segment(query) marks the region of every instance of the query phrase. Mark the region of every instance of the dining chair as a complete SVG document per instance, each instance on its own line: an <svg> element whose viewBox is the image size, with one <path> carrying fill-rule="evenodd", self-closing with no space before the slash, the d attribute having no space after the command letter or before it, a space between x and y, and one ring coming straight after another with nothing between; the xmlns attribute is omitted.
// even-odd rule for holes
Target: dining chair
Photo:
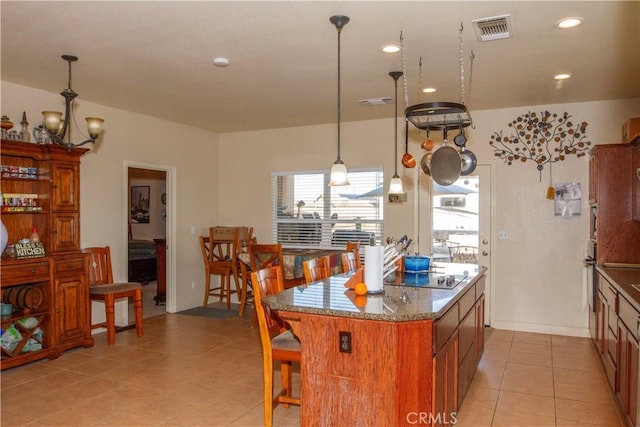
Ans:
<svg viewBox="0 0 640 427"><path fill-rule="evenodd" d="M210 296L218 296L220 301L226 298L226 305L229 310L230 306L230 300L233 293L240 293L236 261L237 235L237 230L232 230L231 234L218 232L220 230L213 230L218 227L211 227L209 237L200 236L201 251L205 268L205 292L203 302L203 306L207 307ZM211 284L211 276L219 276L220 281L217 286ZM231 279L233 276L236 288L233 292L231 289Z"/></svg>
<svg viewBox="0 0 640 427"><path fill-rule="evenodd" d="M352 252L360 249L360 241L354 241L356 242L348 241L347 240L346 247L346 252Z"/></svg>
<svg viewBox="0 0 640 427"><path fill-rule="evenodd" d="M342 269L343 273L354 271L361 267L361 263L359 251L357 248L356 250L347 252L341 254Z"/></svg>
<svg viewBox="0 0 640 427"><path fill-rule="evenodd" d="M90 255L89 264L89 292L90 300L95 301L102 301L105 305L105 313L106 321L91 325L91 329L100 328L107 328L107 334L108 344L112 346L115 342L116 325L115 327L115 301L122 298L132 298L134 306L135 321L137 336L141 337L143 333L142 287L140 283L134 282L130 282L114 283L112 269L112 265L110 255L110 246L104 247L91 247L82 249L82 252Z"/></svg>
<svg viewBox="0 0 640 427"><path fill-rule="evenodd" d="M300 343L285 323L262 302L263 297L281 292L284 288L283 272L282 266L278 265L258 270L251 273L262 348L263 362L264 398L264 425L271 427L273 422L273 410L278 404L282 404L286 407L290 404L300 405L301 401L299 397L294 397L292 389L292 371L293 363L300 363L301 357ZM281 390L274 397L273 386L274 362L279 362L281 375Z"/></svg>
<svg viewBox="0 0 640 427"><path fill-rule="evenodd" d="M277 265L283 266L283 253L282 244L278 242L274 244L265 244L253 243L249 245L248 250L250 258L250 266L252 271L256 271Z"/></svg>
<svg viewBox="0 0 640 427"><path fill-rule="evenodd" d="M252 244L256 244L256 237L251 237L237 248L237 255L236 268L241 288L240 301L239 316L242 317L247 304L254 305L254 300L251 279L251 269L248 264L250 261L248 247Z"/></svg>
<svg viewBox="0 0 640 427"><path fill-rule="evenodd" d="M303 269L305 281L306 284L319 280L327 278L330 276L330 256L324 256L322 257L314 258L303 261Z"/></svg>

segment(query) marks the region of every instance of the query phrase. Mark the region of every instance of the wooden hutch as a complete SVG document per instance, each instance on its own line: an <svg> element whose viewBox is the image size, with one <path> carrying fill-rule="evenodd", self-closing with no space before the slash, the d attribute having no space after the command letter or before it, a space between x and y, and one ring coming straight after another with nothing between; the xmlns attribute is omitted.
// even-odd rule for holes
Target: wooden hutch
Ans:
<svg viewBox="0 0 640 427"><path fill-rule="evenodd" d="M1 219L8 232L8 249L22 238L29 238L35 227L45 250L45 257L19 259L9 250L2 255L0 288L3 302L13 302L13 313L0 318L3 333L0 368L6 369L44 358L57 358L63 351L79 346L92 347L88 274L88 259L80 250L80 157L88 150L83 148L68 149L57 145L45 145L2 139L0 147L2 170L1 186L2 196Z"/></svg>

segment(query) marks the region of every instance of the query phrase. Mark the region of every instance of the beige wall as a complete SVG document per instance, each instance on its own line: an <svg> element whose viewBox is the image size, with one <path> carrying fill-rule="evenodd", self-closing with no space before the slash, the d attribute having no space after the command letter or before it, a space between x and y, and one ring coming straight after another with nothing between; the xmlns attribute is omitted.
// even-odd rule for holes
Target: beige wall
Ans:
<svg viewBox="0 0 640 427"><path fill-rule="evenodd" d="M127 176L125 162L137 162L175 169L176 196L172 207L176 225L175 230L168 230L176 263L174 274L175 292L175 309L182 310L202 303L204 273L197 236L211 225L218 222L217 201L218 173L216 169L218 154L218 136L210 132L126 111L90 103L79 98L76 102L76 115L80 124L87 115L105 118L105 132L96 146L81 159L81 243L83 247L105 245L111 246L115 280L126 280L127 234ZM30 127L37 123L43 109L64 109L63 99L59 94L46 92L2 81L2 113L13 119L21 116L25 110ZM191 226L195 227L196 235L191 235ZM193 290L190 282L196 282Z"/></svg>
<svg viewBox="0 0 640 427"><path fill-rule="evenodd" d="M76 112L81 121L85 115L104 116L106 131L101 143L81 159L82 246L111 244L114 255L114 275L119 279L126 277L126 176L125 161L147 163L176 169L176 198L172 211L175 215L176 305L178 310L198 305L202 298L204 274L196 237L212 225L252 225L259 240L269 241L271 237L270 175L272 171L327 169L336 158L336 125L328 125L233 133L221 135L125 111L88 103L79 99ZM587 205L587 159L572 157L553 166L554 182L581 182L583 190L583 216L577 220L561 220L553 217L553 202L544 199L549 176L543 175L542 182L536 169L529 164L508 166L496 160L488 143L491 132L507 128L509 122L530 109L514 108L488 111L472 111L475 128L467 131L470 149L476 153L480 163L491 165L493 170L492 277L492 322L495 327L586 335L586 294L584 290L582 261L588 232ZM342 157L350 169L383 166L388 184L394 168L392 119L343 123ZM627 118L640 116L640 99L533 107L532 111L570 112L577 120L589 122L587 135L593 143L619 142L621 125ZM16 119L25 111L33 126L43 109L63 108L60 95L2 82L2 113ZM425 177L399 167L409 196L406 204L385 206L385 235L414 234L414 200L418 200L422 213L427 211L429 196L425 190L416 191L416 176L420 176L420 187L424 188ZM419 159L418 141L425 135L413 135L409 150ZM497 240L498 229L509 231L509 240ZM399 152L404 150L403 126L399 126ZM197 235L189 234L193 225Z"/></svg>
<svg viewBox="0 0 640 427"><path fill-rule="evenodd" d="M508 165L496 160L489 143L491 132L503 129L516 117L529 111L526 107L498 110L472 112L475 128L467 130L468 146L478 157L479 163L491 165L493 180L492 263L492 324L497 327L543 332L553 332L580 335L587 334L586 295L583 285L583 261L588 233L587 205L588 158L571 158L553 165L554 182L580 182L583 190L582 217L576 220L563 220L553 217L553 202L545 198L549 177L546 170L541 179L533 164ZM252 225L259 240L271 241L271 217L270 173L274 171L328 169L336 157L336 124L328 125L223 134L220 138L220 176L224 176L219 193L220 206L218 210L220 222ZM343 123L342 158L350 169L378 166L384 167L387 184L393 173L393 120L389 119L364 122ZM627 118L640 116L640 103L635 99L626 101L611 101L534 107L531 111L569 112L577 120L588 122L587 134L593 143L619 142L622 124ZM405 233L421 241L420 252L425 253L428 240L426 227L420 227L420 236L416 235L414 205L416 198L423 216L428 214L430 197L426 190L426 177L415 169L407 170L399 166L409 201L401 205L385 205L385 235L399 236ZM422 157L418 142L426 137L412 130L409 150L417 158ZM399 126L399 152L404 151L404 127L402 121ZM497 240L498 229L509 231L509 240ZM416 190L416 176L420 179L420 191Z"/></svg>

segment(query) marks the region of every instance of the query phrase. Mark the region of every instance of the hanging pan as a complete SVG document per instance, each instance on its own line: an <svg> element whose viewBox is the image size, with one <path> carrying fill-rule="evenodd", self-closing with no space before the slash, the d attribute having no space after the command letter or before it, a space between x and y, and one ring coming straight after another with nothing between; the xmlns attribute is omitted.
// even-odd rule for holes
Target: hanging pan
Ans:
<svg viewBox="0 0 640 427"><path fill-rule="evenodd" d="M433 153L432 152L428 152L423 155L423 156L420 163L421 169L427 176L431 176L430 166L430 162L433 155Z"/></svg>
<svg viewBox="0 0 640 427"><path fill-rule="evenodd" d="M477 159L474 153L463 146L460 153L461 165L461 175L464 176L470 175L475 169L477 165Z"/></svg>
<svg viewBox="0 0 640 427"><path fill-rule="evenodd" d="M456 146L460 147L464 147L467 141L464 129L461 122L459 129L459 133L454 138L454 142Z"/></svg>
<svg viewBox="0 0 640 427"><path fill-rule="evenodd" d="M454 148L447 145L447 130L445 126L443 130L443 144L441 147L434 151L429 164L431 175L435 182L441 185L451 185L460 177L461 169L461 160L459 152Z"/></svg>
<svg viewBox="0 0 640 427"><path fill-rule="evenodd" d="M407 168L414 168L416 165L416 161L414 157L408 152L408 121L405 121L406 124L405 129L405 153L402 157L401 161L404 167Z"/></svg>

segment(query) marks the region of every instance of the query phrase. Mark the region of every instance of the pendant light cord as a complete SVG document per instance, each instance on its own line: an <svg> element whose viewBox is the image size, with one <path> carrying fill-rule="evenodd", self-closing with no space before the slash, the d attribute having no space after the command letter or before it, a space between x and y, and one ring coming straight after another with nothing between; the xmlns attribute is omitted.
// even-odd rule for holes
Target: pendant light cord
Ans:
<svg viewBox="0 0 640 427"><path fill-rule="evenodd" d="M337 68L338 72L337 85L337 139L338 146L337 161L341 160L341 71L341 32L342 28L338 26L338 49Z"/></svg>

